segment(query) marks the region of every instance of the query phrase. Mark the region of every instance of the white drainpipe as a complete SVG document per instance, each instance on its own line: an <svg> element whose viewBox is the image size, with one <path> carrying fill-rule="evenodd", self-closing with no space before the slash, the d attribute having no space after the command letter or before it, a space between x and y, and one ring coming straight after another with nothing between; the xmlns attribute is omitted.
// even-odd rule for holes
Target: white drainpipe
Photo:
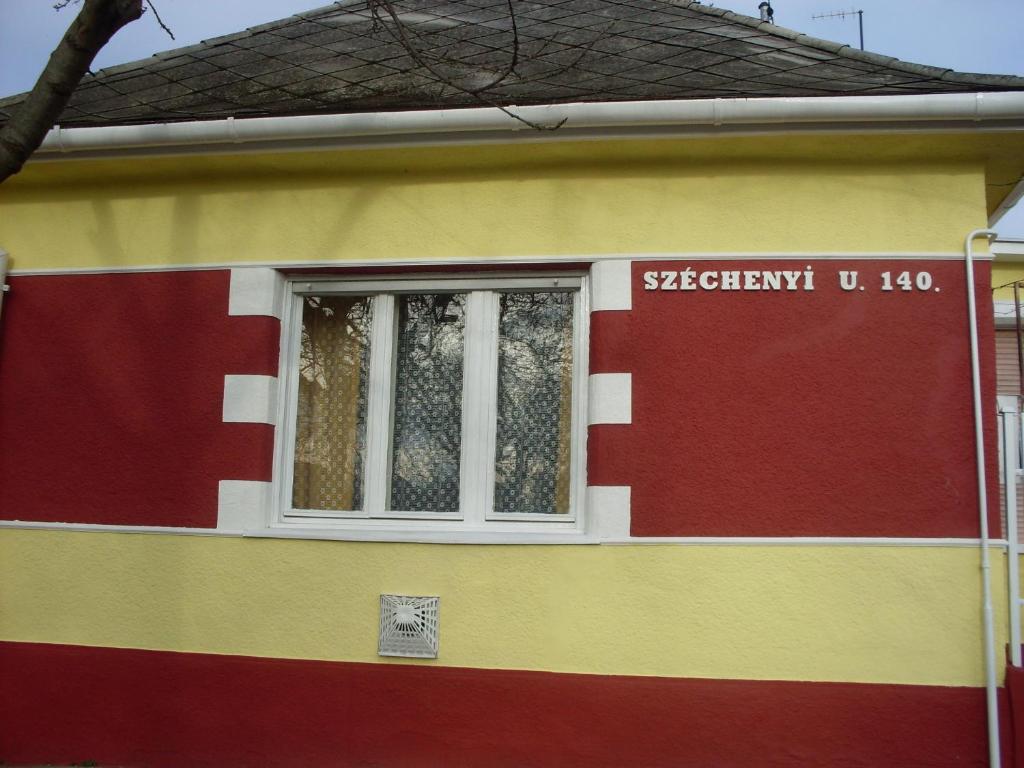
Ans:
<svg viewBox="0 0 1024 768"><path fill-rule="evenodd" d="M977 229L970 232L964 241L969 328L972 385L980 530L981 564L983 587L984 663L985 670L989 757L991 768L1000 768L1000 744L994 640L994 630L990 570L988 514L982 408L976 308L973 267L973 241L979 237L985 236L991 241L997 237L995 230Z"/></svg>

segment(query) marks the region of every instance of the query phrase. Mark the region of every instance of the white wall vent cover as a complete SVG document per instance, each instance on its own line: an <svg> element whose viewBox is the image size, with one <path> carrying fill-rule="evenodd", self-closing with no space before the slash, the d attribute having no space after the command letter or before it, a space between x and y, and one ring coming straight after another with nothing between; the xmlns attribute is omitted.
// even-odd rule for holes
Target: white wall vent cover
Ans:
<svg viewBox="0 0 1024 768"><path fill-rule="evenodd" d="M438 648L439 597L380 594L380 625L378 655L424 658L437 658Z"/></svg>

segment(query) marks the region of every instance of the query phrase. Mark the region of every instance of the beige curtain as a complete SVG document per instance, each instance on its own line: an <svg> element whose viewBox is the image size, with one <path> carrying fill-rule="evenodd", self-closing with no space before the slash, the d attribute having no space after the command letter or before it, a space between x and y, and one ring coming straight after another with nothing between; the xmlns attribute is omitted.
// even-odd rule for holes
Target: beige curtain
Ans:
<svg viewBox="0 0 1024 768"><path fill-rule="evenodd" d="M366 388L370 302L368 297L346 296L309 298L304 305L293 490L293 505L299 509L354 510L362 507L362 454L365 443Z"/></svg>

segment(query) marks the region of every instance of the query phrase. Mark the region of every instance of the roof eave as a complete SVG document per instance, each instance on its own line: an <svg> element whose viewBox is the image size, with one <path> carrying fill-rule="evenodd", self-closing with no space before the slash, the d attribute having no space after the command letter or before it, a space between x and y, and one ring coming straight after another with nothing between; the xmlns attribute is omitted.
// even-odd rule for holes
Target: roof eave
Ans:
<svg viewBox="0 0 1024 768"><path fill-rule="evenodd" d="M39 161L92 157L211 153L366 146L561 140L658 135L723 135L820 131L869 132L940 130L1024 130L1024 91L912 95L713 99L612 102L585 102L500 108L492 107L211 120L51 130L33 159Z"/></svg>

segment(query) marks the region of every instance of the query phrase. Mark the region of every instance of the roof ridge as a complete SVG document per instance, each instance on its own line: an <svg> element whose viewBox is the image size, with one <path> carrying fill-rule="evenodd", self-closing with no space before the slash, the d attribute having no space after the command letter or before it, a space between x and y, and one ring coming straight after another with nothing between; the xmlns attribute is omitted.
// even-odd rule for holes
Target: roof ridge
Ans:
<svg viewBox="0 0 1024 768"><path fill-rule="evenodd" d="M669 4L715 16L776 36L792 40L803 45L866 63L889 67L912 74L961 83L975 83L981 85L1024 85L1024 76L971 73L961 73L952 69L904 61L898 58L855 48L847 44L818 38L799 31L726 9L703 5L699 0L666 0Z"/></svg>

